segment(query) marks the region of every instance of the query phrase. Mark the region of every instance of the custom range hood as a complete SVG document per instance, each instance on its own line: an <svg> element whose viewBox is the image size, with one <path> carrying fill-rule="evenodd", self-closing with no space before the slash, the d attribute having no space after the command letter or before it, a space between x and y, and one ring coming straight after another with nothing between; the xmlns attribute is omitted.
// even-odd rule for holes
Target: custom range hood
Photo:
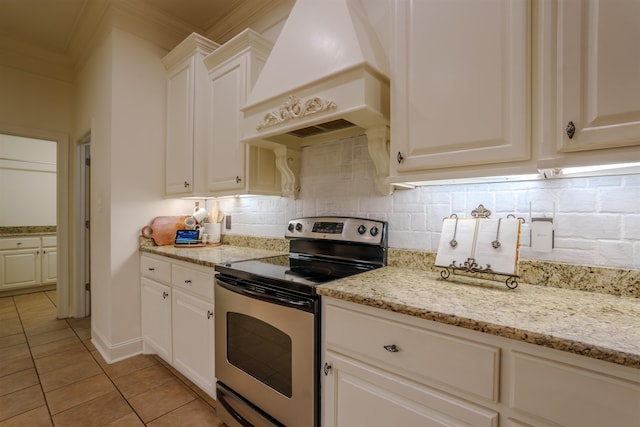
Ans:
<svg viewBox="0 0 640 427"><path fill-rule="evenodd" d="M369 141L369 151L375 163L379 193L390 194L390 186L385 182L389 172L389 156L388 152L390 99L389 62L359 0L297 0L242 110L241 142L277 149L283 147L297 150L306 145L365 133ZM287 164L279 164L284 176L295 171L286 171ZM290 163L291 158L281 162Z"/></svg>

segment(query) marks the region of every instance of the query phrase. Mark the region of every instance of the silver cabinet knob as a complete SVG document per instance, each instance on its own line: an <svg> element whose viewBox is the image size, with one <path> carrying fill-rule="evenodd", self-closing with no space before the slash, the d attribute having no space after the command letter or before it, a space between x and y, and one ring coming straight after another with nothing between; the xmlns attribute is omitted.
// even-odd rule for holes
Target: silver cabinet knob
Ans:
<svg viewBox="0 0 640 427"><path fill-rule="evenodd" d="M326 376L328 375L330 370L332 369L332 365L330 363L326 362L325 361L323 368L324 375Z"/></svg>
<svg viewBox="0 0 640 427"><path fill-rule="evenodd" d="M399 349L395 344L392 344L388 345L383 345L384 349L390 352L395 353L399 351Z"/></svg>

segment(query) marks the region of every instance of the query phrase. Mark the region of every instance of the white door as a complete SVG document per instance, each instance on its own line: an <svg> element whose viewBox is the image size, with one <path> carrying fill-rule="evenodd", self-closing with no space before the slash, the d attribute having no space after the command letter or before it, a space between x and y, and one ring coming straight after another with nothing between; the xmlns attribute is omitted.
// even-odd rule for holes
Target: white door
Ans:
<svg viewBox="0 0 640 427"><path fill-rule="evenodd" d="M212 303L194 297L178 290L174 289L172 298L173 332L173 365L187 375L199 386L211 395L215 396L214 357L214 308Z"/></svg>
<svg viewBox="0 0 640 427"><path fill-rule="evenodd" d="M213 192L226 190L243 189L245 185L245 160L247 153L247 147L240 142L240 125L241 113L240 108L245 104L247 93L246 58L241 57L212 71L209 75L211 80L210 93L211 102L210 133L208 172L208 191Z"/></svg>
<svg viewBox="0 0 640 427"><path fill-rule="evenodd" d="M57 279L57 249L54 247L44 247L42 250L42 266L41 270L42 274L42 284L51 284L56 283Z"/></svg>
<svg viewBox="0 0 640 427"><path fill-rule="evenodd" d="M146 351L154 352L170 363L172 354L171 349L172 345L171 340L171 288L144 277L141 280L142 336Z"/></svg>
<svg viewBox="0 0 640 427"><path fill-rule="evenodd" d="M22 250L0 251L0 288L4 290L40 285L40 249L20 249Z"/></svg>
<svg viewBox="0 0 640 427"><path fill-rule="evenodd" d="M400 176L443 168L500 163L530 159L530 96L529 92L530 42L530 6L527 0L499 0L408 0L396 2L396 17L392 55L392 83L391 174Z"/></svg>
<svg viewBox="0 0 640 427"><path fill-rule="evenodd" d="M558 3L558 70L559 74L558 89L558 106L559 120L557 132L560 151L564 152L640 145L640 49L638 45L640 38L640 2L632 0L609 0L603 1L563 0Z"/></svg>
<svg viewBox="0 0 640 427"><path fill-rule="evenodd" d="M195 82L195 57L191 57L173 69L168 77L167 84L166 146L166 156L165 171L166 175L165 190L167 195L180 194L187 194L193 191L194 110Z"/></svg>
<svg viewBox="0 0 640 427"><path fill-rule="evenodd" d="M322 387L323 423L325 427L404 426L438 427L450 426L481 426L492 427L497 425L498 413L437 392L405 379L395 376L384 371L333 352L327 351L324 358L325 363Z"/></svg>

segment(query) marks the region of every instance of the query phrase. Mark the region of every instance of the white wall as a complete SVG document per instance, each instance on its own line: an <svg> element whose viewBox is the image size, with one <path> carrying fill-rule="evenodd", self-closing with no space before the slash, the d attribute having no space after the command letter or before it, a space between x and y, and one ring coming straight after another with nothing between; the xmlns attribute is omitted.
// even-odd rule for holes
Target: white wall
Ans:
<svg viewBox="0 0 640 427"><path fill-rule="evenodd" d="M503 217L512 213L527 220L522 236L521 258L527 259L624 268L640 268L640 175L484 184L444 185L396 191L393 195L386 197L376 196L373 182L374 169L367 152L366 137L362 137L307 147L302 150L301 196L297 201L274 197L219 199L220 209L232 214L232 229L222 232L269 237L282 237L287 220L296 216L334 215L347 215L377 218L389 221L389 243L391 247L435 251L439 240L442 218L453 213L469 217L472 209L482 204L493 212L493 217ZM535 253L528 248L529 242L528 229L530 202L533 209L533 216L553 215L555 206L556 233L555 248L551 253Z"/></svg>
<svg viewBox="0 0 640 427"><path fill-rule="evenodd" d="M56 141L50 141L0 134L0 201L0 226L56 226L56 157L57 145Z"/></svg>
<svg viewBox="0 0 640 427"><path fill-rule="evenodd" d="M92 321L92 336L108 342L111 342L111 330L112 302L110 290L111 275L110 270L110 221L111 163L110 152L111 130L111 97L112 41L108 33L102 35L100 41L94 48L91 55L79 71L77 79L78 109L76 135L80 136L90 130L91 134L91 242L90 252L92 259L91 267Z"/></svg>
<svg viewBox="0 0 640 427"><path fill-rule="evenodd" d="M138 238L141 228L158 215L176 215L191 211L193 201L164 199L164 151L165 71L160 59L167 53L149 42L117 28L112 28L93 51L91 56L81 71L78 81L79 101L78 136L91 129L91 210L92 232L91 257L92 315L92 338L107 360L114 360L140 352L140 306Z"/></svg>

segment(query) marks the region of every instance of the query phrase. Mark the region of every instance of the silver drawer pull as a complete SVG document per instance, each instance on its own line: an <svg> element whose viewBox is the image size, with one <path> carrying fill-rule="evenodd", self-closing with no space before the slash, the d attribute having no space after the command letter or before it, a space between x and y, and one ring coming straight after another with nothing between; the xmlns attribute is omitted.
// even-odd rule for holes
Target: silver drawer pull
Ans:
<svg viewBox="0 0 640 427"><path fill-rule="evenodd" d="M384 345L384 349L390 352L394 353L399 351L398 347L394 344L390 344L392 345Z"/></svg>

